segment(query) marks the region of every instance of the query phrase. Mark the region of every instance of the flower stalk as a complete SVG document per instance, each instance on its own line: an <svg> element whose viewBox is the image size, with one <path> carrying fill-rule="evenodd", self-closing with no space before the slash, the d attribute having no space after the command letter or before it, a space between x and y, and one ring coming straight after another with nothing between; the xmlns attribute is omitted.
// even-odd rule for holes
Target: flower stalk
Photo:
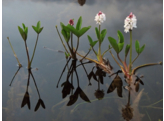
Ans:
<svg viewBox="0 0 164 121"><path fill-rule="evenodd" d="M131 74L132 66L132 30L130 30L130 59L129 64L130 62L129 67L129 71Z"/></svg>

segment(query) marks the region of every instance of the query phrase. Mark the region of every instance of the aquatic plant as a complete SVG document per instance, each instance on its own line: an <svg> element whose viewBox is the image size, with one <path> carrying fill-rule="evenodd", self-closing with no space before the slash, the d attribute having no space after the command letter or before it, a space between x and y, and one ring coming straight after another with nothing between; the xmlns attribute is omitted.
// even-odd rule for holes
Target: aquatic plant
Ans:
<svg viewBox="0 0 164 121"><path fill-rule="evenodd" d="M28 90L29 85L30 81L30 76L32 76L34 82L39 98L37 105L36 103L35 111L37 111L40 105L45 109L45 106L43 101L40 96L40 95L35 79L31 70L32 69L31 66L35 53L37 44L39 38L39 34L42 32L43 28L42 26L41 28L41 23L42 22L38 21L36 26L32 26L33 29L37 34L36 42L34 47L33 54L31 59L30 61L29 51L27 45L28 30L28 26L27 28L23 22L22 24L23 28L22 29L19 25L18 28L19 32L23 40L24 40L27 57L28 63L27 70L28 68L28 73L27 86L26 91L24 95L24 97L22 101L21 107L24 107L26 104L30 110L31 107L30 104L30 96ZM8 40L13 52L15 57L16 57L19 67L12 79L11 84L10 82L10 87L15 77L22 66L20 63L14 50L9 39L9 37L7 37Z"/></svg>
<svg viewBox="0 0 164 121"><path fill-rule="evenodd" d="M81 29L82 19L82 17L80 17L76 25L76 28L73 27L73 24L69 24L66 26L62 23L60 23L62 28L61 32L68 46L69 50L69 52L64 43L57 28L57 25L56 27L58 34L64 47L66 52L65 53L67 57L70 57L77 60L76 55L78 55L82 57L83 58L79 60L81 61L84 59L88 60L92 62L96 63L96 66L101 68L104 71L109 74L110 74L112 69L113 69L108 60L103 58L104 54L109 51L114 60L118 65L120 67L121 71L124 75L127 81L133 80L132 79L132 77L138 69L144 67L149 66L162 64L162 62L156 63L150 63L141 65L134 68L132 68L132 65L143 51L145 47L145 43L144 45L140 47L140 44L138 40L137 39L135 43L135 47L137 54L133 61L132 58L132 32L133 28L137 28L137 20L135 15L131 12L129 16L128 15L124 21L124 23L125 33L130 32L130 44L127 44L125 50L125 54L124 61L120 58L119 53L123 50L124 44L124 37L121 31L119 31L117 32L118 38L118 42L113 38L109 36L108 39L110 43L109 48L108 46L107 50L102 53L101 52L101 45L106 35L107 31L108 30L104 29L101 32L101 25L106 19L106 17L104 13L100 11L96 14L95 19L96 23L99 24L99 30L96 26L95 31L97 39L95 42L89 35L87 36L89 41L90 47L89 51L88 52L85 56L82 55L77 52L79 44L79 38L86 32L91 28L91 26L87 27L85 27ZM78 40L76 50L73 46L72 33L77 36ZM93 60L93 59L87 57L87 56L92 49L97 58L97 60ZM111 50L112 49L116 52L118 60L122 63L120 64L114 56ZM99 43L98 50L98 52L95 51L94 46L97 44L95 43ZM130 64L127 64L126 59L128 55L128 54L130 50L129 63ZM70 39L70 34L71 36L71 48L68 42ZM73 23L74 23L74 20L73 19L69 20Z"/></svg>

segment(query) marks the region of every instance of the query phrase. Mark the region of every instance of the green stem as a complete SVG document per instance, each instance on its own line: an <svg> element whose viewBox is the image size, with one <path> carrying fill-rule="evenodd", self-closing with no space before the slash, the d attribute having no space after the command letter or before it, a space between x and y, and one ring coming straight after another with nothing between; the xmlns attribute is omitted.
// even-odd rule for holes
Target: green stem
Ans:
<svg viewBox="0 0 164 121"><path fill-rule="evenodd" d="M101 51L101 46L100 33L100 29L101 25L99 25L99 42L98 55L98 59L101 63L102 62Z"/></svg>
<svg viewBox="0 0 164 121"><path fill-rule="evenodd" d="M112 48L108 48L102 55L102 58L104 56L106 52L110 50Z"/></svg>
<svg viewBox="0 0 164 121"><path fill-rule="evenodd" d="M119 65L121 69L121 66L115 58L111 51L109 51L115 61L118 65L118 67Z"/></svg>
<svg viewBox="0 0 164 121"><path fill-rule="evenodd" d="M133 75L136 71L137 70L140 68L148 66L159 65L163 62L158 62L160 63L154 63L144 64L137 67L132 70L132 73Z"/></svg>
<svg viewBox="0 0 164 121"><path fill-rule="evenodd" d="M37 37L34 49L32 57L30 63L30 68L34 57L37 44L39 36L39 34L37 34Z"/></svg>
<svg viewBox="0 0 164 121"><path fill-rule="evenodd" d="M130 30L130 59L129 64L130 62L129 71L131 73L132 68L131 70L132 62L132 30Z"/></svg>
<svg viewBox="0 0 164 121"><path fill-rule="evenodd" d="M20 68L21 67L23 66L21 65L15 52L9 39L9 37L7 37L8 40L11 48L17 61Z"/></svg>
<svg viewBox="0 0 164 121"><path fill-rule="evenodd" d="M133 64L135 60L139 57L139 53L133 61L132 60L132 64Z"/></svg>
<svg viewBox="0 0 164 121"><path fill-rule="evenodd" d="M58 34L63 45L63 47L64 47L66 52L69 53L65 46L64 42L63 41L59 32L57 27L56 25L56 29L58 33Z"/></svg>
<svg viewBox="0 0 164 121"><path fill-rule="evenodd" d="M123 64L123 62L119 56L119 54L117 52L117 56L120 62Z"/></svg>

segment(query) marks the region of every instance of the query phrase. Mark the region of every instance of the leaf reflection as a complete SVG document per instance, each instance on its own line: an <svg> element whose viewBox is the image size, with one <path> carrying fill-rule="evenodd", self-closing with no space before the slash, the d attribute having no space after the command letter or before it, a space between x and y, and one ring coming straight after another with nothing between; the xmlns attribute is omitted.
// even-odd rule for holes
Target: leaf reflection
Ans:
<svg viewBox="0 0 164 121"><path fill-rule="evenodd" d="M119 97L122 97L122 89L123 83L121 78L117 75L116 76L109 87L107 91L107 93L110 93L114 91L115 89L116 87L117 89L117 93Z"/></svg>

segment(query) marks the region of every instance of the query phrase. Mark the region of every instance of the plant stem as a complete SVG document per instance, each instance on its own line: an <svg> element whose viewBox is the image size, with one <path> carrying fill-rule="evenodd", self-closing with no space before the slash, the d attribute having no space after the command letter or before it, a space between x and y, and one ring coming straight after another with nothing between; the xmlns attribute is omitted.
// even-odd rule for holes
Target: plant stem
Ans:
<svg viewBox="0 0 164 121"><path fill-rule="evenodd" d="M119 65L121 69L121 66L115 58L111 51L112 50L109 51L115 61L118 65L118 67Z"/></svg>
<svg viewBox="0 0 164 121"><path fill-rule="evenodd" d="M11 86L12 83L14 79L21 67L18 67L18 69L14 75L11 81L9 86Z"/></svg>
<svg viewBox="0 0 164 121"><path fill-rule="evenodd" d="M109 48L105 51L104 52L102 55L102 58L104 56L106 52L110 50L112 48Z"/></svg>
<svg viewBox="0 0 164 121"><path fill-rule="evenodd" d="M130 74L131 72L132 68L131 70L132 62L132 30L130 30L130 59L129 64L130 62L129 66L130 64L129 69Z"/></svg>
<svg viewBox="0 0 164 121"><path fill-rule="evenodd" d="M21 65L15 52L9 39L9 37L7 37L8 40L11 48L17 61L20 68L21 67L23 66Z"/></svg>
<svg viewBox="0 0 164 121"><path fill-rule="evenodd" d="M73 35L71 31L71 48L73 51Z"/></svg>
<svg viewBox="0 0 164 121"><path fill-rule="evenodd" d="M56 25L56 29L58 33L58 34L63 45L63 47L64 47L66 52L69 53L65 46L64 42L63 41L59 32L57 27Z"/></svg>
<svg viewBox="0 0 164 121"><path fill-rule="evenodd" d="M95 63L99 64L101 64L97 61L86 57L84 58ZM77 52L75 53L81 57L85 57Z"/></svg>
<svg viewBox="0 0 164 121"><path fill-rule="evenodd" d="M85 60L85 58L89 53L91 50L90 48L88 52L82 59L80 59L81 62L84 58Z"/></svg>
<svg viewBox="0 0 164 121"><path fill-rule="evenodd" d="M73 50L71 48L68 42L67 41L67 45L70 51L72 58L74 55Z"/></svg>
<svg viewBox="0 0 164 121"><path fill-rule="evenodd" d="M133 64L135 60L139 57L139 53L133 61L132 60L132 64Z"/></svg>
<svg viewBox="0 0 164 121"><path fill-rule="evenodd" d="M76 50L75 51L75 55L77 51L79 46L79 37L78 37Z"/></svg>
<svg viewBox="0 0 164 121"><path fill-rule="evenodd" d="M96 56L97 56L97 52L95 51L93 47L92 48L92 49Z"/></svg>
<svg viewBox="0 0 164 121"><path fill-rule="evenodd" d="M101 46L100 33L100 29L101 25L99 25L99 42L98 55L98 62L99 60L101 64L102 61L101 52Z"/></svg>
<svg viewBox="0 0 164 121"><path fill-rule="evenodd" d="M27 46L26 41L25 42L26 54L27 54L28 62L28 69L32 68L30 66L30 59Z"/></svg>
<svg viewBox="0 0 164 121"><path fill-rule="evenodd" d="M36 88L38 93L39 98L41 98L40 95L36 82L34 77L30 69L30 73L32 77Z"/></svg>
<svg viewBox="0 0 164 121"><path fill-rule="evenodd" d="M37 34L37 37L34 49L32 57L30 63L30 68L34 57L37 44L39 36L39 34Z"/></svg>
<svg viewBox="0 0 164 121"><path fill-rule="evenodd" d="M162 63L160 62L158 63L150 63L141 65L137 67L132 70L132 74L134 74L135 73L137 69L148 66L159 65Z"/></svg>
<svg viewBox="0 0 164 121"><path fill-rule="evenodd" d="M123 64L123 62L119 56L119 54L117 52L117 56L120 62Z"/></svg>

